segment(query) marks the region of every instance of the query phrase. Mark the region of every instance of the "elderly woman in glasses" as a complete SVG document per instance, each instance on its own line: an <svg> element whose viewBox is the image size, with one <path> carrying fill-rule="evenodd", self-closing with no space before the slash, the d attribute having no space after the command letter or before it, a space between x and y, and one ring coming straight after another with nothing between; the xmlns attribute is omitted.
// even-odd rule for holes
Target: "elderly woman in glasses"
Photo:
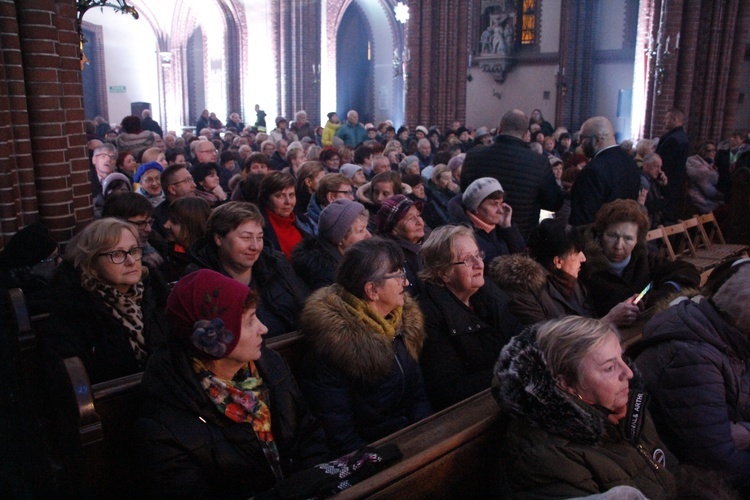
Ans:
<svg viewBox="0 0 750 500"><path fill-rule="evenodd" d="M484 255L477 245L473 230L464 226L445 225L434 230L423 245L420 254L425 262L421 275L425 282L424 291L419 300L425 319L426 338L421 359L427 393L430 401L436 409L442 409L489 387L492 377L492 368L503 346L515 335L521 331L521 324L509 310L510 296L484 277Z"/></svg>
<svg viewBox="0 0 750 500"><path fill-rule="evenodd" d="M63 263L59 267L52 284L57 299L52 305L51 314L42 340L49 368L53 370L58 360L75 356L80 357L93 384L142 371L148 356L156 346L162 344L167 334L166 322L156 306L151 289L144 281L143 248L140 244L137 228L129 222L112 218L104 218L89 225L69 242Z"/></svg>
<svg viewBox="0 0 750 500"><path fill-rule="evenodd" d="M300 328L309 344L301 368L301 387L311 405L314 414L322 421L330 448L337 454L349 452L403 428L429 415L432 410L426 398L422 376L418 361L425 335L422 315L416 303L404 291L407 281L403 266L403 253L395 242L379 238L371 238L356 243L345 251L337 270L335 284L321 289L309 297L300 319Z"/></svg>

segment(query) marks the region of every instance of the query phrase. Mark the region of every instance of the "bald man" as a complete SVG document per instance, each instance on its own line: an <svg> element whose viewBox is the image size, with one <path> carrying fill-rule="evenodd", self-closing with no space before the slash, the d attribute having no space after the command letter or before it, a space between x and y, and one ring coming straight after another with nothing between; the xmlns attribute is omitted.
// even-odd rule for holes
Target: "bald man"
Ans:
<svg viewBox="0 0 750 500"><path fill-rule="evenodd" d="M466 154L460 179L462 193L474 180L485 177L492 177L499 181L504 190L505 200L513 209L513 222L525 239L537 227L541 209L556 211L563 205L563 195L555 180L546 157L531 150L528 142L524 140L528 125L528 118L523 111L517 109L506 112L501 119L498 136L493 144L470 149Z"/></svg>
<svg viewBox="0 0 750 500"><path fill-rule="evenodd" d="M570 224L577 226L593 223L596 214L603 204L618 199L630 199L637 200L640 186L640 174L633 158L616 143L613 126L606 117L598 116L585 121L580 130L580 143L584 153L591 161L580 173L571 190L571 207Z"/></svg>

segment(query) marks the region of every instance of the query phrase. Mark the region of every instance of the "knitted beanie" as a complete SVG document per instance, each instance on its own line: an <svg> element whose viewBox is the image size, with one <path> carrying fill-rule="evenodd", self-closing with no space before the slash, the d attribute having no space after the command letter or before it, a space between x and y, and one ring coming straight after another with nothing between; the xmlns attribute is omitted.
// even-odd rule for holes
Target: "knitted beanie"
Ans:
<svg viewBox="0 0 750 500"><path fill-rule="evenodd" d="M106 196L108 193L108 189L112 182L118 180L126 182L132 192L132 187L130 179L125 175L121 173L117 172L113 172L106 177L102 184L102 193Z"/></svg>
<svg viewBox="0 0 750 500"><path fill-rule="evenodd" d="M468 186L462 197L462 203L464 207L470 211L475 211L485 198L494 193L499 191L504 193L502 186L496 179L489 177L484 177L475 180Z"/></svg>
<svg viewBox="0 0 750 500"><path fill-rule="evenodd" d="M362 170L361 166L350 163L346 163L339 168L340 173L341 173L351 180L358 171Z"/></svg>
<svg viewBox="0 0 750 500"><path fill-rule="evenodd" d="M246 298L250 292L250 288L237 281L212 270L202 269L183 277L172 290L167 300L166 313L172 336L183 341L191 350L196 351L201 355L214 359L224 358L232 352L240 340L242 315Z"/></svg>
<svg viewBox="0 0 750 500"><path fill-rule="evenodd" d="M422 205L420 202L415 202L403 195L399 194L386 199L382 204L377 213L377 222L378 232L385 235L391 233L399 221L404 218L409 209L416 204L418 209L421 211Z"/></svg>
<svg viewBox="0 0 750 500"><path fill-rule="evenodd" d="M366 211L365 207L360 203L346 199L337 199L324 208L320 214L319 219L319 233L320 237L337 246L344 238L354 222L359 215Z"/></svg>

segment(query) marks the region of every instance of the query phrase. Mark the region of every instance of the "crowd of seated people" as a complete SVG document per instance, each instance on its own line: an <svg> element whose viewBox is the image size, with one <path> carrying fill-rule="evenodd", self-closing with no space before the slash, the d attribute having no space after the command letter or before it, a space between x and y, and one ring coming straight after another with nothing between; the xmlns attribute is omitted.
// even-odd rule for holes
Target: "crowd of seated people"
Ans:
<svg viewBox="0 0 750 500"><path fill-rule="evenodd" d="M333 112L324 128L311 126L302 111L291 126L280 116L269 135L233 116L228 129L206 111L202 128L182 134L143 131L136 116L124 118L118 140L91 143L91 177L98 217L66 244L64 253L40 224L23 229L0 254L5 289L20 285L35 306L51 313L39 342L51 382L59 359L80 357L93 383L143 371L143 407L136 426L148 481L168 497L182 492L253 496L292 472L358 449L490 387L512 421L502 448L502 487L519 496L584 496L628 484L650 498L672 497L683 478L676 461L725 472L728 482L748 494L750 417L743 402L750 390L747 315L740 306L749 288L744 261L724 270L700 292L700 272L684 261L669 261L645 244L646 232L654 225L653 182L631 190L628 182L641 173L661 186L670 183L673 133L659 153L652 140L617 146L611 124L604 116L585 121L582 135L551 126L536 109L529 120L520 109L504 114L497 129L470 130L457 123L444 134L436 127L363 126L354 110L342 125ZM683 200L700 212L729 206L733 174L748 168L750 153L734 139L723 145L707 140L687 162ZM288 367L262 340L295 331L301 333L303 353L299 366ZM617 330L647 320L637 359L642 378L623 360ZM642 412L637 430L627 429L636 396L650 392L655 424ZM576 228L566 223L569 210L592 219ZM618 176L629 180L619 199L610 188ZM708 412L690 408L694 386ZM698 456L691 440L697 436L710 453ZM696 368L682 373L675 352ZM668 199L661 215L675 215ZM540 209L556 214L540 222ZM641 299L638 295L649 283L652 290ZM19 251L20 241L36 252Z"/></svg>

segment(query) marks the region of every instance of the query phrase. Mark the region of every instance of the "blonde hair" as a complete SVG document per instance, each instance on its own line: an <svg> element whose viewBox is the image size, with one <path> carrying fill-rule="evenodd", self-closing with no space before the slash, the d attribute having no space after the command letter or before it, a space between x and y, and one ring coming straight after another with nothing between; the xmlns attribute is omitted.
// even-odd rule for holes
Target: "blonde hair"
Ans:
<svg viewBox="0 0 750 500"><path fill-rule="evenodd" d="M117 245L121 238L123 228L128 231L134 236L136 242L140 241L136 227L126 221L113 218L104 218L93 222L86 227L68 243L65 255L65 259L81 272L81 286L88 291L94 290L94 282L99 280L96 262L100 254Z"/></svg>
<svg viewBox="0 0 750 500"><path fill-rule="evenodd" d="M600 347L609 333L614 333L620 341L619 332L609 323L601 320L576 316L568 316L563 318L551 320L539 324L536 336L536 341L545 358L548 369L554 378L562 376L568 384L574 384L578 382L579 367L584 357Z"/></svg>

